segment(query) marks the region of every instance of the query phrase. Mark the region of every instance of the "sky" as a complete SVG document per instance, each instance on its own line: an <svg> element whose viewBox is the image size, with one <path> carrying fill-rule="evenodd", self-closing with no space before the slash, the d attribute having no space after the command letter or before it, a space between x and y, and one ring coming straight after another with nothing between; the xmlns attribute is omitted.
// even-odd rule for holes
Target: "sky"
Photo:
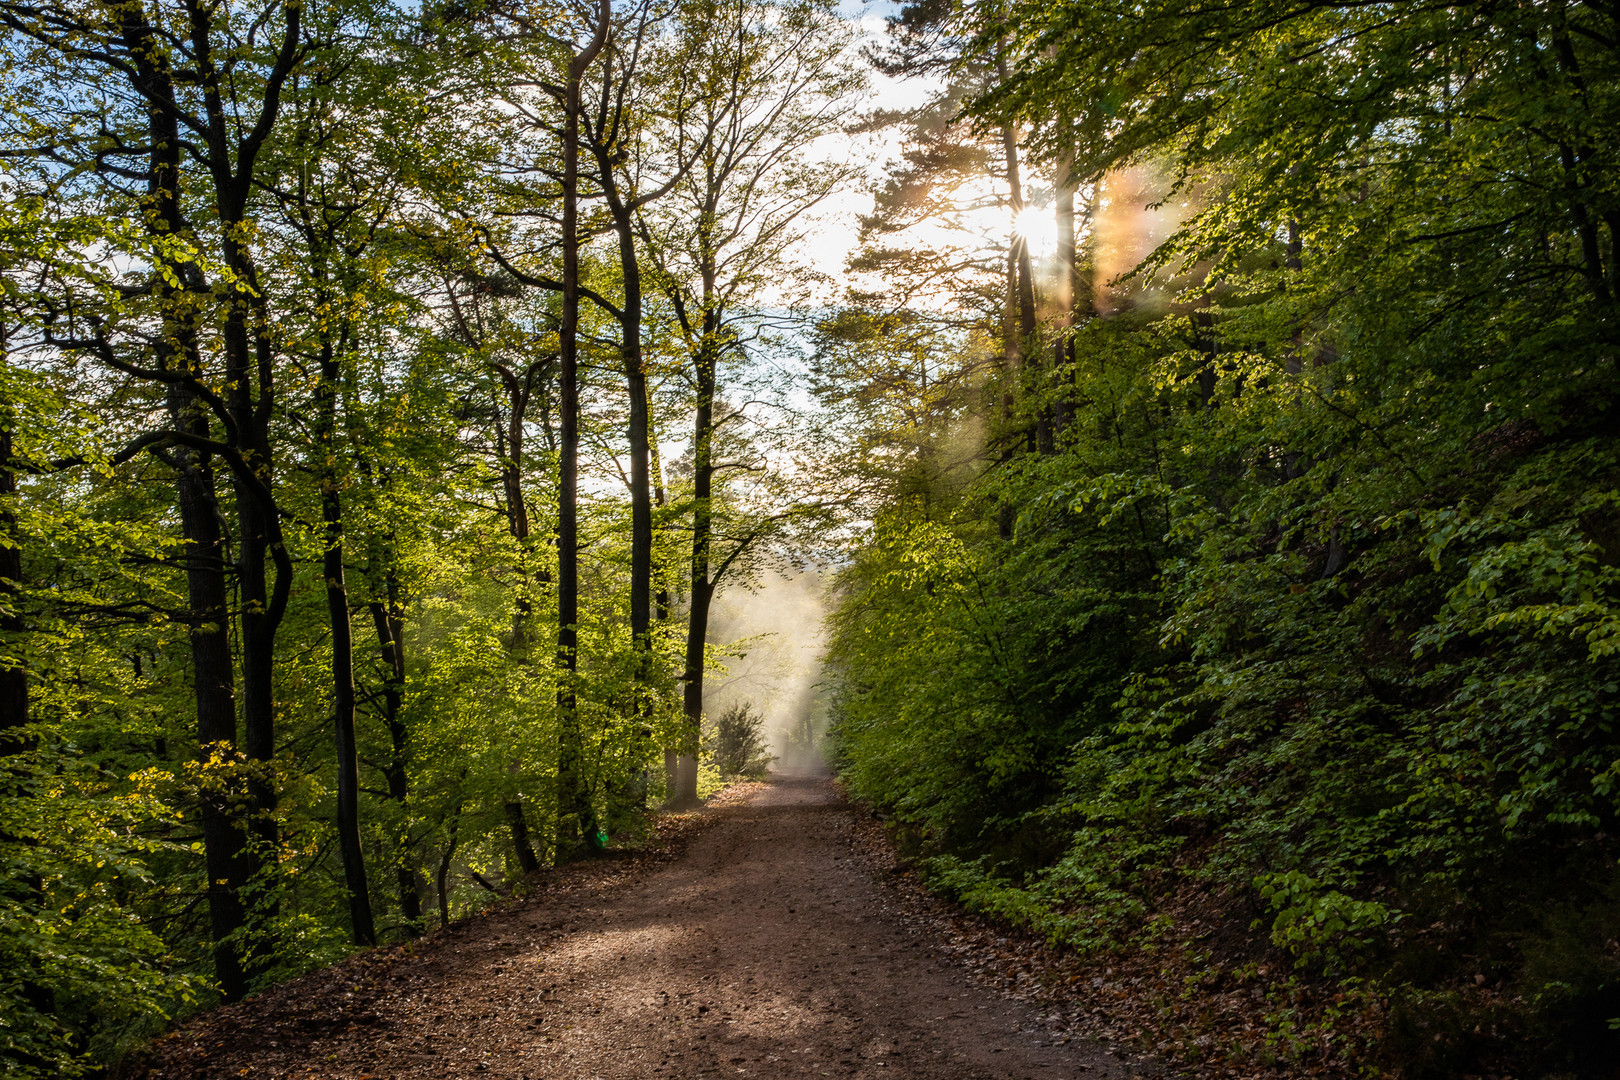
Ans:
<svg viewBox="0 0 1620 1080"><path fill-rule="evenodd" d="M872 210L872 198L868 188L882 180L885 166L897 158L903 136L898 129L869 134L825 139L817 149L828 159L851 158L868 161L868 183L860 188L845 189L826 201L815 216L816 228L802 256L812 268L837 280L842 277L845 261L857 242L858 216ZM914 107L923 104L935 86L932 80L901 80L873 71L868 107L891 109ZM839 12L857 26L863 43L879 40L885 31L885 17L900 10L898 4L887 2L864 4L843 0Z"/></svg>

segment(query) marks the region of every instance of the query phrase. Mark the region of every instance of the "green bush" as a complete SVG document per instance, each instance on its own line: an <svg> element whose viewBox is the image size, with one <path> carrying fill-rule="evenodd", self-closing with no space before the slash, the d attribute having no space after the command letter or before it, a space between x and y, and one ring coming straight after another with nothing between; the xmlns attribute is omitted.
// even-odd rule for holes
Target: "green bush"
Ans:
<svg viewBox="0 0 1620 1080"><path fill-rule="evenodd" d="M775 759L768 751L763 729L764 719L749 703L736 703L724 710L715 721L708 742L709 753L715 767L722 777L742 777L763 780Z"/></svg>

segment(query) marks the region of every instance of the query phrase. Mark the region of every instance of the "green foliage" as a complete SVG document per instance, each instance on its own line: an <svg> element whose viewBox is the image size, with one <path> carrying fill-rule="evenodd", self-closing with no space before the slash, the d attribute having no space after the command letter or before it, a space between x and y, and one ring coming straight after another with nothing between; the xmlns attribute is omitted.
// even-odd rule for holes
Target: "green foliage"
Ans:
<svg viewBox="0 0 1620 1080"><path fill-rule="evenodd" d="M557 148L545 121L526 125L494 105L515 79L551 78L560 54L553 37L495 30L496 12L451 21L390 3L275 4L191 11L163 0L127 5L118 27L69 3L0 6L0 481L0 546L22 564L0 576L0 666L27 676L27 717L0 717L0 1072L47 1076L96 1071L182 1012L220 1000L218 957L244 956L252 989L336 960L357 947L338 827L341 767L332 718L353 683L360 853L380 938L419 934L434 913L454 919L521 881L513 810L540 860L554 856L559 737L556 646L557 302L487 257L499 240L536 276L553 277L555 191L501 173L517 143L550 175ZM625 627L627 509L615 491L593 488L584 501L577 697L584 783L598 815L633 833L646 807L648 766L678 724L678 627L665 619L645 657ZM610 475L624 430L611 319L593 310L587 324L583 469ZM280 603L274 585L285 585L266 695L275 737L261 759L246 756L247 622ZM677 331L660 311L645 330L665 390L655 425L686 416ZM240 513L251 499L276 523L268 605L249 600L251 543ZM692 508L673 475L656 555L663 589L678 580L680 521ZM195 496L221 543L203 553L189 549L184 499ZM229 610L194 619L193 577L217 578ZM224 701L207 746L198 737L204 687ZM619 293L613 262L588 253L597 290ZM663 123L665 102L636 98L634 124ZM344 584L333 615L326 558L340 550ZM223 643L221 662L198 672L192 642ZM220 931L210 899L240 903L235 930ZM809 37L822 8L804 4L796 32ZM654 52L671 64L669 35L657 31ZM222 879L209 858L235 851Z"/></svg>
<svg viewBox="0 0 1620 1080"><path fill-rule="evenodd" d="M1336 980L1375 1000L1453 1001L1459 1032L1482 1030L1408 1059L1414 1075L1521 1055L1550 1075L1613 1051L1606 937L1585 913L1603 909L1617 826L1616 603L1620 602L1615 310L1617 94L1612 11L1581 4L1541 9L1240 5L1215 8L1171 0L1143 5L1060 3L960 9L948 29L970 43L959 71L1005 70L970 106L983 125L1017 130L1037 169L1070 160L1091 214L1078 256L1081 304L1024 350L1024 366L955 386L950 405L985 433L967 478L928 470L952 432L922 424L889 442L886 487L841 579L844 600L833 621L839 767L856 792L891 810L937 885L967 904L1085 951L1152 939L1161 897L1188 882L1221 897L1297 962L1301 979ZM1527 1005L1506 1019L1469 992L1477 968ZM842 337L899 385L921 391L894 349ZM1112 281L1094 268L1136 242L1144 263ZM976 332L1004 340L998 312ZM957 278L965 311L978 282Z"/></svg>
<svg viewBox="0 0 1620 1080"><path fill-rule="evenodd" d="M715 720L707 741L709 757L721 775L727 777L743 777L757 780L764 779L775 759L768 751L763 730L764 717L756 712L749 702L738 702L725 709Z"/></svg>
<svg viewBox="0 0 1620 1080"><path fill-rule="evenodd" d="M1296 870L1287 873L1257 876L1254 885L1275 916L1271 926L1271 941L1293 954L1301 965L1321 966L1331 974L1344 971L1350 954L1366 947L1368 938L1401 917L1378 902L1354 899L1338 891L1322 889L1321 884Z"/></svg>
<svg viewBox="0 0 1620 1080"><path fill-rule="evenodd" d="M184 850L172 841L146 838L154 823L174 821L176 814L145 791L127 788L53 739L49 727L41 725L41 744L34 752L8 757L0 799L0 1015L0 1050L10 1075L21 1077L77 1076L95 1072L99 1061L154 1033L153 1025L196 1000L202 980L169 969L175 958L159 936L139 919L140 900L154 890L154 866Z"/></svg>

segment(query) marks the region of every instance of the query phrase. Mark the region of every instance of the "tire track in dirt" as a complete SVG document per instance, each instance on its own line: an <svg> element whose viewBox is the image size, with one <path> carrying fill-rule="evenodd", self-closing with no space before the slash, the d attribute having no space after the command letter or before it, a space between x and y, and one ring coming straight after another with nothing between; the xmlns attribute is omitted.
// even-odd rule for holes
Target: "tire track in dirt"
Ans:
<svg viewBox="0 0 1620 1080"><path fill-rule="evenodd" d="M286 1045L255 1030L254 1000L232 1008L232 1022L193 1042L182 1068L152 1068L151 1080L235 1076L394 1080L486 1077L507 1080L692 1080L727 1077L844 1077L868 1080L1063 1080L1144 1075L1097 1047L1046 1027L1034 1007L999 995L946 956L930 927L901 917L895 897L852 850L851 810L824 777L779 776L745 802L710 810L717 820L697 834L681 857L622 887L579 891L552 905L543 896L433 939L398 978L378 972L372 989L357 984L349 993L366 999Z"/></svg>

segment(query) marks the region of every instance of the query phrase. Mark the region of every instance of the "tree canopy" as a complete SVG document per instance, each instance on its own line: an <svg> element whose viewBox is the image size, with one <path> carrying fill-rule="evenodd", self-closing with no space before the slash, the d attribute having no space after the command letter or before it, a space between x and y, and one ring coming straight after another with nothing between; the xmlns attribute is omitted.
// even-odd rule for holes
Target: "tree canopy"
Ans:
<svg viewBox="0 0 1620 1080"><path fill-rule="evenodd" d="M941 893L1085 956L1150 955L1186 993L1259 993L1269 1026L1248 1032L1166 997L1160 1051L1187 1063L1302 1064L1408 1075L1602 1076L1616 1052L1620 635L1620 465L1615 442L1620 260L1620 29L1612 6L1174 0L911 3L874 39L827 0L663 0L457 3L0 0L0 1046L16 1076L89 1075L186 1012L454 919L545 866L635 839L651 806L692 807L724 780L770 766L757 708L713 695L728 643L710 633L716 597L796 565L830 581L825 673L833 765ZM842 278L812 265L831 208L861 189L870 200Z"/></svg>

